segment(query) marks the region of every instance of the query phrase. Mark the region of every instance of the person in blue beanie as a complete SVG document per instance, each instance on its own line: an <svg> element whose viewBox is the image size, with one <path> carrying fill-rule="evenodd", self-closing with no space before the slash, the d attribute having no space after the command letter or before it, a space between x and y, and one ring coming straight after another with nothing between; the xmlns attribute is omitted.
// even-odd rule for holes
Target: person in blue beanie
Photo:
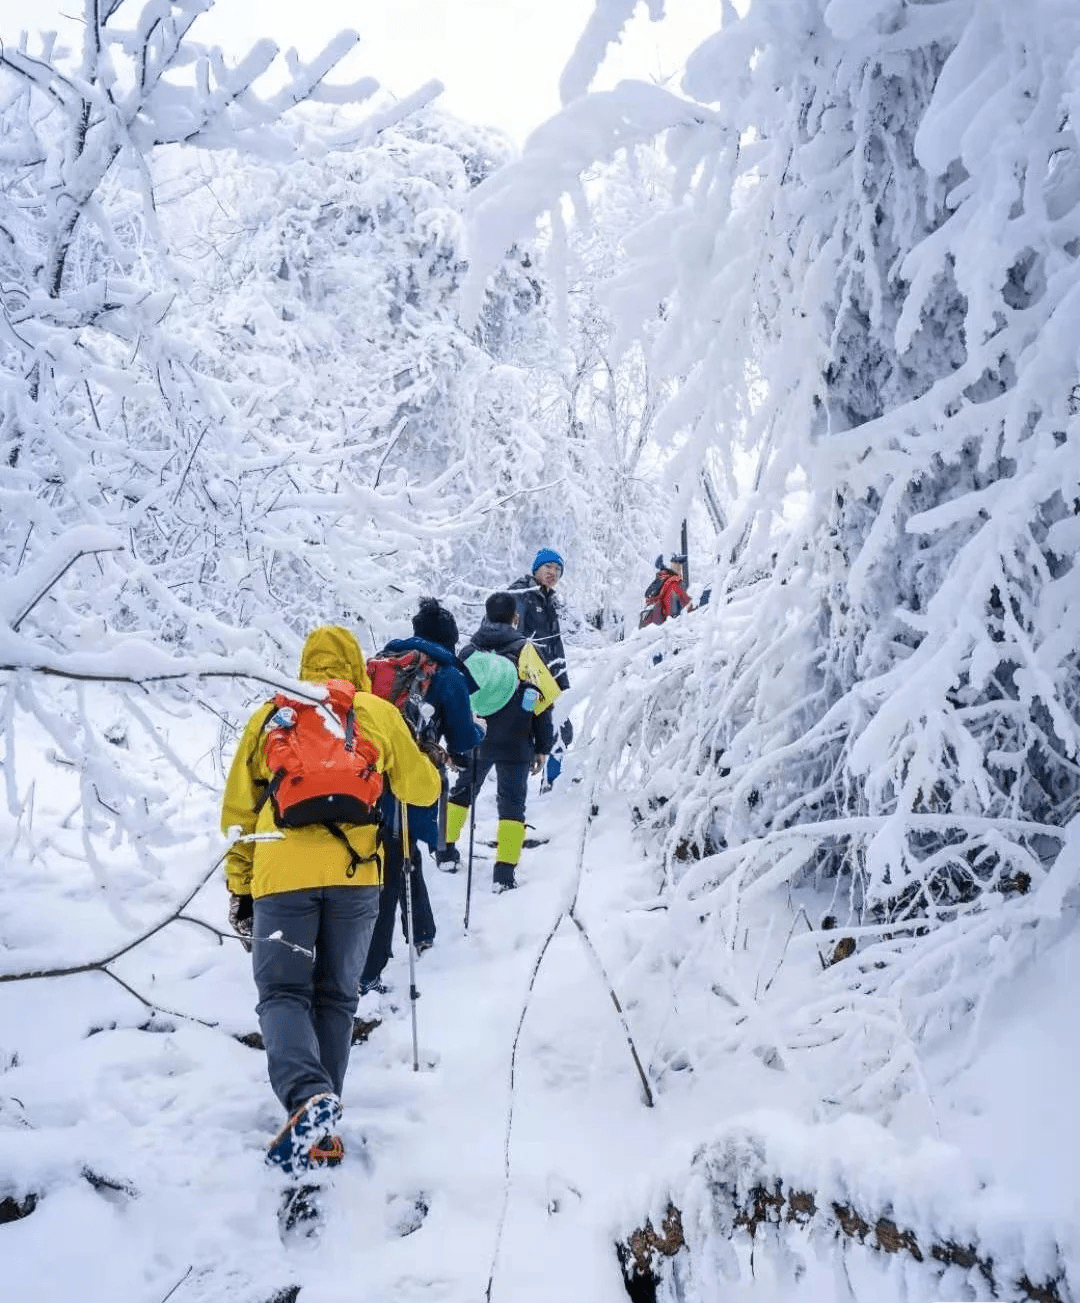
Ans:
<svg viewBox="0 0 1080 1303"><path fill-rule="evenodd" d="M533 560L531 572L510 584L507 589L514 594L517 605L519 634L533 641L560 688L565 691L570 687L559 620L558 605L554 590L565 569L563 557L553 548L539 548ZM560 726L559 739L548 758L543 785L544 790L549 789L561 771L563 755L572 741L573 731L570 719L565 719Z"/></svg>

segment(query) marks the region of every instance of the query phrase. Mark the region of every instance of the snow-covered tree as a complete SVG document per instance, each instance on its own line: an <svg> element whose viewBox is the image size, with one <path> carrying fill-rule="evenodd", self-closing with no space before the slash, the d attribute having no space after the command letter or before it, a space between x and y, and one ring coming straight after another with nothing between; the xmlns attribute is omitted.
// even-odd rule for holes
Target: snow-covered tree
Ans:
<svg viewBox="0 0 1080 1303"><path fill-rule="evenodd" d="M196 260L185 312L193 354L242 400L257 433L241 493L253 496L245 516L260 523L245 535L252 562L242 584L254 609L271 599L258 575L268 557L288 555L294 579L272 594L309 620L323 595L333 591L344 610L374 621L376 643L414 608L417 591L434 590L476 605L487 592L512 578L530 544L521 537L537 519L552 527L566 493L553 486L552 457L530 412L529 373L551 364L551 311L534 250L513 249L502 263L474 332L464 330L457 319L458 288L466 268L461 242L461 207L470 189L510 154L508 143L496 134L427 109L359 144L346 141L328 154L281 164L225 162L203 190L203 216L185 238L185 250ZM305 490L316 481L347 496L353 486L407 493L409 508L377 549L369 546L367 522L348 511L302 528L296 509L311 516ZM268 478L262 452L267 445L279 449L289 472ZM330 561L336 575L309 582Z"/></svg>
<svg viewBox="0 0 1080 1303"><path fill-rule="evenodd" d="M697 955L702 983L722 984L738 966L737 921L785 884L813 926L791 947L821 946L821 915L837 917L856 943L853 956L822 971L819 989L793 999L763 990L752 1011L733 1009L733 1038L747 1046L764 1022L789 1047L832 1046L814 1057L833 1097L877 1108L917 1069L908 1036L951 1026L1015 966L1076 877L1070 840L1078 805L1076 609L1072 556L1077 494L1077 263L1080 229L1075 96L1080 17L1070 4L933 3L756 2L741 20L725 5L726 26L692 56L682 104L642 85L574 102L474 206L474 230L481 250L568 188L583 156L667 126L669 153L687 198L652 226L652 242L626 276L672 304L651 359L687 381L657 427L696 431L677 469L684 490L707 455L724 458L732 484L748 486L731 516L708 610L631 646L612 681L595 723L620 784L644 785L638 811L660 831L673 896L671 932L655 951ZM584 121L594 133L576 152L551 147ZM657 639L681 654L650 664ZM621 711L639 693L642 704L635 727ZM844 1079L855 1052L863 1071Z"/></svg>
<svg viewBox="0 0 1080 1303"><path fill-rule="evenodd" d="M859 994L848 1035L858 1038L875 1010L888 1020L868 1079L850 1092L872 1104L911 1066L907 1033L948 1027L1016 963L1033 937L1026 924L1055 914L1074 870L1065 846L1078 801L1075 623L1070 532L1077 502L1076 417L1077 205L1069 66L1080 39L1076 16L1051 3L1020 16L1006 5L879 4L868 9L812 3L794 15L764 3L697 55L686 85L721 111L735 129L700 202L734 208L703 293L712 295L737 266L746 280L735 302L754 330L705 338L686 315L675 326L699 353L701 441L708 442L718 409L746 388L738 376L714 383L722 351L761 379L745 428L767 471L744 516L751 540L726 577L731 599L710 612L714 624L746 611L739 637L680 703L702 725L668 843L729 848L688 877L682 891L716 878L746 904L767 883L835 882L833 907L858 941L854 956L822 975L823 988ZM793 484L804 490L799 521L778 536L766 522ZM755 563L767 575L748 604L735 578Z"/></svg>
<svg viewBox="0 0 1080 1303"><path fill-rule="evenodd" d="M119 0L86 0L81 51L68 51L49 38L40 50L5 45L0 52L0 129L6 181L0 192L0 281L3 311L0 341L0 593L5 794L13 811L26 800L27 779L17 762L16 739L29 718L32 735L49 737L60 760L79 774L87 858L96 833L129 840L139 858L167 832L176 773L156 777L124 753L131 730L148 732L156 754L169 750L140 705L136 687L90 700L80 687L58 702L42 675L137 682L198 671L260 670L263 638L288 641L288 623L268 619L242 629L232 619L237 572L231 542L244 529L229 475L250 421L221 387L199 372L174 318L176 277L160 227L154 184L155 157L184 148L231 149L280 158L299 148L319 148L318 136L292 110L309 100L359 104L374 92L375 82L333 86L326 81L357 37L345 32L308 66L292 60L284 85L263 95L257 83L278 57L273 43L261 41L234 66L190 35L211 0L138 6ZM411 105L379 114L384 126ZM264 471L269 476L275 453L264 449Z"/></svg>
<svg viewBox="0 0 1080 1303"><path fill-rule="evenodd" d="M575 587L578 604L602 630L621 630L626 616L637 617L646 566L663 546L671 508L660 485L663 463L671 454L652 439L654 420L675 387L671 378L655 375L646 351L661 324L666 305L657 300L643 340L619 341L609 296L615 294L630 256L622 243L670 205L670 177L659 149L646 145L591 171L583 180L588 203L580 205L585 221L565 224L560 213L554 222L546 260L563 338L561 364L540 376L536 401L552 447L565 449L565 476L572 495L567 502L568 551L587 560L588 570Z"/></svg>

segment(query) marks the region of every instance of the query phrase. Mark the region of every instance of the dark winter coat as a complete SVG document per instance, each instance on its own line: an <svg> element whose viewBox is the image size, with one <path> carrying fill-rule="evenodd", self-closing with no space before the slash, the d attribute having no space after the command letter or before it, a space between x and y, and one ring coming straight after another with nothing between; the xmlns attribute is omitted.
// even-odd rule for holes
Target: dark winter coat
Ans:
<svg viewBox="0 0 1080 1303"><path fill-rule="evenodd" d="M463 662L443 645L416 636L391 640L380 655L397 656L414 649L437 661L438 667L424 700L434 708L430 730L424 734L442 740L452 756L465 760L482 739L482 730L474 721L469 696L477 687ZM410 839L422 841L433 847L437 841L437 805L425 808L409 807Z"/></svg>
<svg viewBox="0 0 1080 1303"><path fill-rule="evenodd" d="M554 742L550 708L537 715L523 707L522 700L526 684L519 682L517 689L507 704L487 719L487 733L477 753L478 760L507 763L531 763L535 755L550 755ZM516 665L519 655L527 640L510 624L490 622L486 617L469 643L461 650L461 658L467 666L469 657L476 651L495 652L505 656Z"/></svg>
<svg viewBox="0 0 1080 1303"><path fill-rule="evenodd" d="M560 688L565 691L570 685L566 668L566 658L560 629L557 600L554 591L544 587L530 574L513 582L506 590L513 593L517 602L519 620L518 631L520 636L533 641Z"/></svg>

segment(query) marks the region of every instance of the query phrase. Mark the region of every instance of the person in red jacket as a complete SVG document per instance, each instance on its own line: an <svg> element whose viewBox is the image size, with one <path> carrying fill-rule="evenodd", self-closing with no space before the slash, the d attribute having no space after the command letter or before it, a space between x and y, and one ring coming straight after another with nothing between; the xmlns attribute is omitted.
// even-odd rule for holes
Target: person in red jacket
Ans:
<svg viewBox="0 0 1080 1303"><path fill-rule="evenodd" d="M645 604L639 620L639 627L664 623L667 619L676 617L684 611L693 609L693 604L683 582L683 568L686 558L684 554L673 554L665 560L663 555L656 557L656 576L645 592Z"/></svg>

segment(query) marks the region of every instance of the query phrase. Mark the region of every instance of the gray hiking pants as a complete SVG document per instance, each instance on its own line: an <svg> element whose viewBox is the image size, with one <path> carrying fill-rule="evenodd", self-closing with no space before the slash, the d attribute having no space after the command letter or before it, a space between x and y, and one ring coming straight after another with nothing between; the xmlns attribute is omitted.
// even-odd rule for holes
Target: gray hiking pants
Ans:
<svg viewBox="0 0 1080 1303"><path fill-rule="evenodd" d="M254 900L253 970L259 998L256 1009L266 1050L269 1079L275 1094L290 1114L316 1094L329 1091L341 1096L350 1051L359 982L379 904L378 886L333 886L268 895ZM280 932L281 941L269 939Z"/></svg>

